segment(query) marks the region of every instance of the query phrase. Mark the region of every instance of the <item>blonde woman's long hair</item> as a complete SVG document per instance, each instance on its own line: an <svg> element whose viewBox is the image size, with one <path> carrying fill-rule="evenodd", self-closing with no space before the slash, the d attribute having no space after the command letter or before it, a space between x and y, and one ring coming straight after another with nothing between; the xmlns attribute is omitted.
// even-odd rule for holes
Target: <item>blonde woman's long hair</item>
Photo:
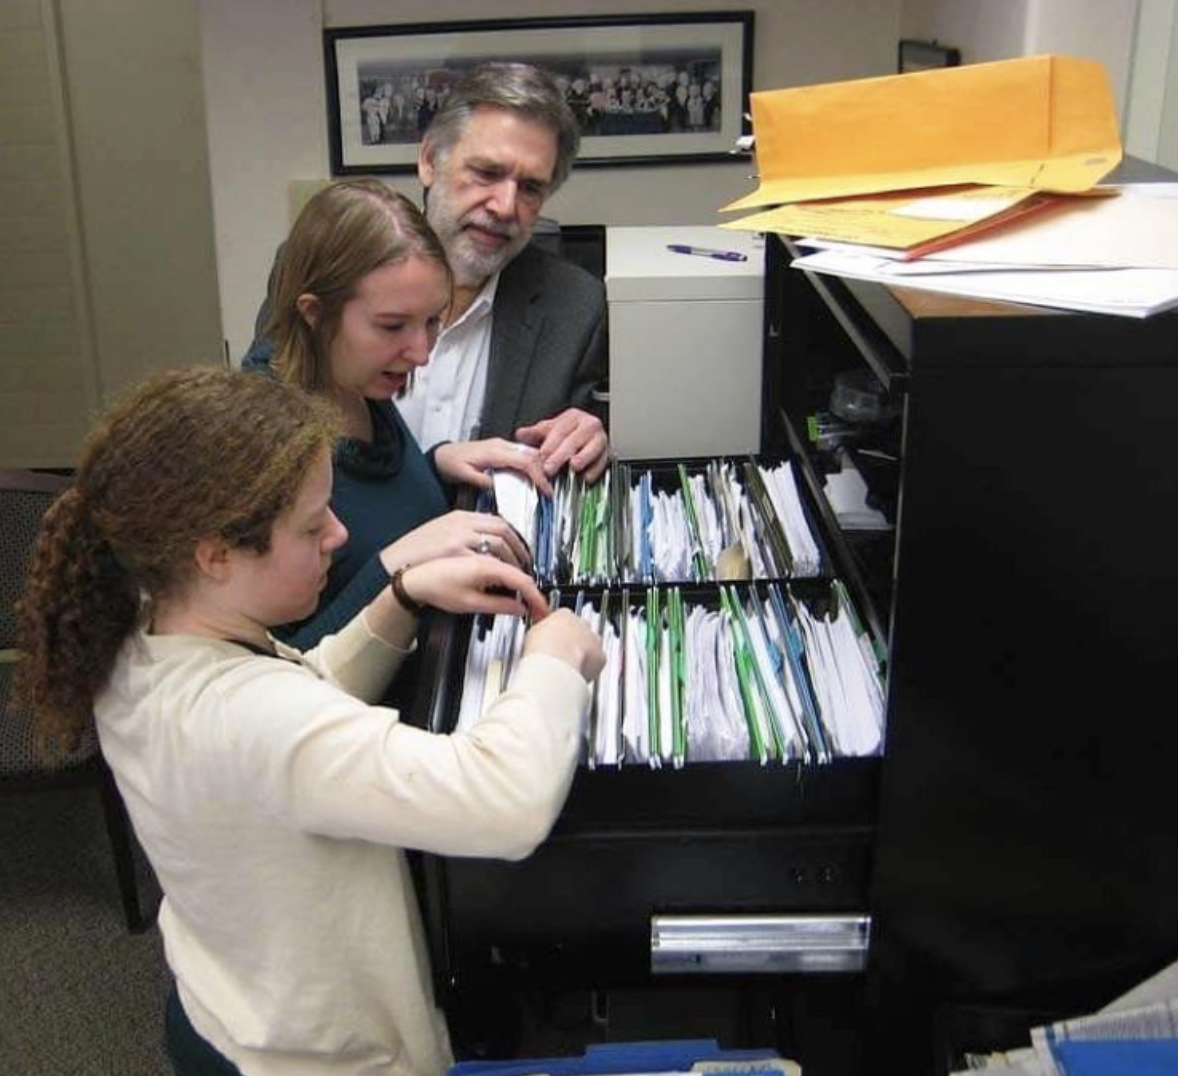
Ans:
<svg viewBox="0 0 1178 1076"><path fill-rule="evenodd" d="M333 183L313 196L301 211L281 253L271 300L270 335L276 345L272 367L281 379L310 392L326 392L332 387L328 358L344 305L355 295L359 281L373 271L416 255L436 262L453 282L443 246L414 203L377 180L360 178ZM298 310L298 299L307 293L319 299L319 314L312 326Z"/></svg>

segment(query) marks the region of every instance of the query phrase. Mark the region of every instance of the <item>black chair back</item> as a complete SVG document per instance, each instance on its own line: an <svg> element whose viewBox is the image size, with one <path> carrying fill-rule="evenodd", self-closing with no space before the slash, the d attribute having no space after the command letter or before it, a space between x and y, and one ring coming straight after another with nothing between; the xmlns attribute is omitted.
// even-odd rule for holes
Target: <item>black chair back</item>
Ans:
<svg viewBox="0 0 1178 1076"><path fill-rule="evenodd" d="M53 502L72 482L68 477L38 472L0 470L0 794L27 792L47 787L89 785L99 789L128 930L137 932L149 925L140 912L131 833L125 809L111 774L102 757L94 727L88 727L75 751L40 747L35 743L32 710L12 690L19 658L16 607L25 587L29 563L43 516Z"/></svg>

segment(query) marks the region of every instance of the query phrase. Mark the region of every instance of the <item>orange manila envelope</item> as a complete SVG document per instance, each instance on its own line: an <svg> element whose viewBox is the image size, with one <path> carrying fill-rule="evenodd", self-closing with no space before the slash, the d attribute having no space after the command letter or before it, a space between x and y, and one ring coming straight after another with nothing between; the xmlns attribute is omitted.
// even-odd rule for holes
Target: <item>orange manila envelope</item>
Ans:
<svg viewBox="0 0 1178 1076"><path fill-rule="evenodd" d="M785 204L720 224L722 228L739 231L768 232L901 250L905 258L915 258L963 242L976 240L979 235L1023 220L1046 209L1115 196L1115 188L1099 187L1075 194L1060 194L1031 188L966 185L892 191L879 194Z"/></svg>
<svg viewBox="0 0 1178 1076"><path fill-rule="evenodd" d="M722 208L727 211L888 191L968 183L1023 187L1059 192L1087 190L1121 161L1121 146L1113 96L1104 68L1098 61L1047 55L751 94L751 102L760 185L757 191Z"/></svg>
<svg viewBox="0 0 1178 1076"><path fill-rule="evenodd" d="M781 205L721 224L723 228L739 231L768 232L908 250L916 254L925 248L1032 211L1042 200L1063 197L1035 191L1031 188L968 185L892 191L879 194Z"/></svg>

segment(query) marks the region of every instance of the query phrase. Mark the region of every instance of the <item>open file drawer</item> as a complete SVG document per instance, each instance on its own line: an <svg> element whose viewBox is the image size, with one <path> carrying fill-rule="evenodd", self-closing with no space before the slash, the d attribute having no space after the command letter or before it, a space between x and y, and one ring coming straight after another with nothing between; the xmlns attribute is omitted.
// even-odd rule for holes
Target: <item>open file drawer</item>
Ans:
<svg viewBox="0 0 1178 1076"><path fill-rule="evenodd" d="M676 460L615 461L594 490L601 500L591 500L588 491L575 482L557 482L553 515L523 510L513 494L509 503L496 506L494 497L484 496L478 502L483 511L497 506L534 551L536 577L541 586L595 585L624 579L686 584L725 576L718 568L718 554L726 542L738 543L748 556L751 575L759 579L827 577L833 570L819 523L819 509L791 456L730 456ZM685 531L681 557L662 560L651 547L675 534L672 519L681 513ZM635 526L639 518L650 522L648 552L653 558L644 562ZM565 527L550 522L564 510L571 522ZM683 491L685 482L695 490L689 511ZM691 549L698 549L703 562L688 557ZM721 486L729 495L720 497Z"/></svg>
<svg viewBox="0 0 1178 1076"><path fill-rule="evenodd" d="M524 863L425 857L426 917L439 990L514 983L593 987L641 985L654 973L694 971L736 974L760 971L847 970L861 969L867 946L867 895L880 759L844 758L825 764L688 763L684 768L651 770L644 765L579 770L566 806L549 839ZM433 696L417 700L427 707L430 728L451 729L459 701L469 623L440 617L427 638L423 683ZM822 581L807 581L801 588L822 588Z"/></svg>

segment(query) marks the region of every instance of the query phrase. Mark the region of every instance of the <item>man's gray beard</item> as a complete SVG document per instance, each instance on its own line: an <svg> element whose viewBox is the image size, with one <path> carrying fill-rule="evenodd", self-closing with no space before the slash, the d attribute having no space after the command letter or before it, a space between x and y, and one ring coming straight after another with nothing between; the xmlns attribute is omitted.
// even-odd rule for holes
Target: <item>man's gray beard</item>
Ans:
<svg viewBox="0 0 1178 1076"><path fill-rule="evenodd" d="M443 242L454 277L455 285L462 287L474 287L480 285L505 266L517 253L514 240L495 254L487 254L471 249L472 244L462 232L447 242Z"/></svg>
<svg viewBox="0 0 1178 1076"><path fill-rule="evenodd" d="M496 253L484 253L476 248L463 229L461 222L447 211L445 191L447 180L440 175L426 203L426 219L438 235L446 254L456 286L470 288L479 286L511 261L526 245L531 236L522 231Z"/></svg>

